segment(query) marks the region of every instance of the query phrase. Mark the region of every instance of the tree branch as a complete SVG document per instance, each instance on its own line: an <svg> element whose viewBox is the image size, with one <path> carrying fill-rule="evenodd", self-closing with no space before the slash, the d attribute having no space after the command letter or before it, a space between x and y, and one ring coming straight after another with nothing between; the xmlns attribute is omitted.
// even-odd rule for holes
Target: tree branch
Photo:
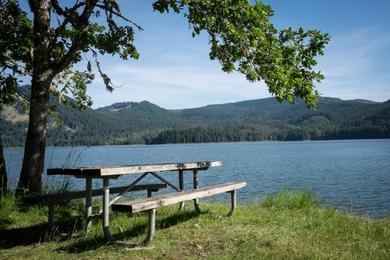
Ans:
<svg viewBox="0 0 390 260"><path fill-rule="evenodd" d="M72 42L71 46L66 53L59 62L55 63L52 67L56 74L66 68L72 61L74 56L81 48L82 47L80 43L76 42ZM85 7L82 13L79 18L80 23L79 24L78 23L76 28L81 30L88 26L88 21L98 1L99 0L89 0L84 3ZM81 4L82 3L77 3L72 9Z"/></svg>
<svg viewBox="0 0 390 260"><path fill-rule="evenodd" d="M64 11L61 7L58 2L58 0L52 0L52 6L55 12L60 15L64 16L65 12Z"/></svg>
<svg viewBox="0 0 390 260"><path fill-rule="evenodd" d="M139 25L133 21L125 17L121 14L117 12L112 9L108 9L105 5L97 4L96 3L96 7L100 8L106 11L110 12L120 18L132 24L136 27L137 27L138 30L143 31L143 28Z"/></svg>
<svg viewBox="0 0 390 260"><path fill-rule="evenodd" d="M58 36L58 32L65 28L68 23L70 23L76 28L77 28L77 24L76 25L72 19L72 17L73 16L69 15L73 13L79 8L86 4L83 2L79 2L81 3L76 3L72 8L68 9L65 11L60 7L54 8L54 4L53 2L53 7L57 14L64 16L64 18L65 18L63 22L60 26L56 28L56 36ZM59 10L59 12L56 11ZM62 14L60 13L61 11L62 13ZM77 22L77 20L75 21Z"/></svg>

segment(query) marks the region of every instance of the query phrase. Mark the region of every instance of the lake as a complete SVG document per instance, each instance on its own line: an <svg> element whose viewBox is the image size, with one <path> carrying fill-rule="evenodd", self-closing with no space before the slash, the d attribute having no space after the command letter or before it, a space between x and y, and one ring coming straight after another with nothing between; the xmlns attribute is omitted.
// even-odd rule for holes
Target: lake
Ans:
<svg viewBox="0 0 390 260"><path fill-rule="evenodd" d="M84 147L48 147L46 153L46 168L57 167L115 165L173 162L218 160L223 162L223 167L216 167L200 173L200 186L204 186L226 182L243 180L247 182L248 186L238 192L238 203L249 203L261 201L264 196L283 190L306 189L313 191L325 205L360 215L366 215L372 217L381 217L390 215L390 139L372 140L303 141L293 142L253 142L231 143L193 144L108 146ZM23 148L5 148L5 155L9 177L10 185L15 186L20 171L23 154ZM64 177L54 176L44 176L44 182L47 187L57 186L64 181ZM84 183L80 180L66 176L65 181L70 181L75 189L84 188ZM119 184L125 185L136 176L126 176L114 181ZM187 189L191 184L192 176L189 172L185 177ZM164 174L168 179L178 181L174 172ZM214 200L227 201L229 196L219 196ZM94 187L101 187L101 181L94 181Z"/></svg>

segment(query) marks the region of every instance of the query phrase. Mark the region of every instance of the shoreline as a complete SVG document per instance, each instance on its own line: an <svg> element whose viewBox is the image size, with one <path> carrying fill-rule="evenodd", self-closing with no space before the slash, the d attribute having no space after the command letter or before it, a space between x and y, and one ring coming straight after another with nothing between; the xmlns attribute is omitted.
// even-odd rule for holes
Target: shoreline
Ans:
<svg viewBox="0 0 390 260"><path fill-rule="evenodd" d="M117 146L121 147L126 146L134 146L134 147L138 146L142 147L153 146L158 146L181 145L196 145L219 144L235 144L266 143L266 142L273 143L293 143L316 142L340 141L364 141L381 140L385 141L386 140L390 140L390 136L389 138L359 138L337 139L317 139L311 140L313 139L303 140L270 140L248 141L243 141L221 142L211 142L189 143L172 143L150 144L117 144L95 145L86 145L52 146L46 146L46 148L64 148L81 147L85 148L94 147L109 147L107 146L113 147ZM11 149L24 148L24 146L10 146L8 147L4 147L4 149Z"/></svg>

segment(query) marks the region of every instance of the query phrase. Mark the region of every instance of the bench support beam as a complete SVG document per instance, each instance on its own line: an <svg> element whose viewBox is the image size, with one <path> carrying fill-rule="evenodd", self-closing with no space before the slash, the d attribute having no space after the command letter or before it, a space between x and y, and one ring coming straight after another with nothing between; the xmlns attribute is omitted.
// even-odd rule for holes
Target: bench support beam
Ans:
<svg viewBox="0 0 390 260"><path fill-rule="evenodd" d="M151 172L149 173L158 179L165 183L169 186L176 190L176 191L180 191L177 187L170 182L160 176L156 173L155 172Z"/></svg>
<svg viewBox="0 0 390 260"><path fill-rule="evenodd" d="M115 197L110 203L109 201L109 206L121 198L123 197L121 196L130 190L145 177L146 177L148 173L145 173L138 178L132 183L123 191L115 196ZM108 178L104 178L103 181L104 183L104 180L108 180Z"/></svg>

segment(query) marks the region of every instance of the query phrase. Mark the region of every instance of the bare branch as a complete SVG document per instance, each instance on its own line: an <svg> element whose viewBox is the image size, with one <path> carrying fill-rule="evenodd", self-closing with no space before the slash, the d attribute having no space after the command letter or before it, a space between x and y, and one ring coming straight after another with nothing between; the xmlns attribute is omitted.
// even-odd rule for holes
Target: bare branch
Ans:
<svg viewBox="0 0 390 260"><path fill-rule="evenodd" d="M113 86L111 79L108 76L107 74L103 73L102 69L101 71L100 63L97 58L97 52L91 48L90 49L93 54L93 55L95 62L97 68L99 73L102 78L107 90L110 92L113 92L114 88L114 84Z"/></svg>
<svg viewBox="0 0 390 260"><path fill-rule="evenodd" d="M73 19L72 18L71 14L76 12L79 8L85 5L85 3L83 2L78 3L78 1L72 8L68 9L65 10L67 11L63 11L62 14L58 13L59 14L63 16L65 18L63 22L60 26L56 28L56 32L58 32L65 28L68 23L69 23L73 24L71 25L77 28L77 24L74 22L78 22Z"/></svg>
<svg viewBox="0 0 390 260"><path fill-rule="evenodd" d="M32 73L27 68L21 65L6 53L3 53L3 57L6 58L4 66L12 71L24 76L26 75L30 75Z"/></svg>
<svg viewBox="0 0 390 260"><path fill-rule="evenodd" d="M121 14L115 11L111 8L112 9L108 9L105 5L97 4L96 7L98 7L113 14L118 17L132 24L136 27L137 27L138 30L143 31L143 28L139 25L133 21L125 17Z"/></svg>
<svg viewBox="0 0 390 260"><path fill-rule="evenodd" d="M58 0L52 0L52 6L55 12L58 14L63 16L65 13L63 9L61 7L58 2Z"/></svg>

